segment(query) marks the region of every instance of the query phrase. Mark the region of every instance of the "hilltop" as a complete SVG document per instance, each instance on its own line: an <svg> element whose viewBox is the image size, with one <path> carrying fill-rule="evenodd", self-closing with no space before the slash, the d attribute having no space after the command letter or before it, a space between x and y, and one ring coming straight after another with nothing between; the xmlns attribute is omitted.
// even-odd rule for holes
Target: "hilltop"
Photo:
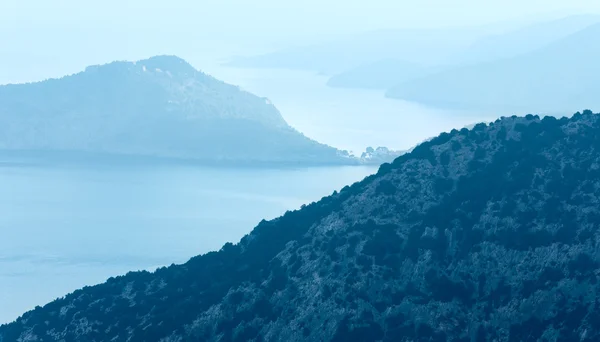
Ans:
<svg viewBox="0 0 600 342"><path fill-rule="evenodd" d="M197 70L184 60L174 56L158 56L135 62L115 62L104 65L91 66L76 74L34 83L5 85L0 87L0 151L46 152L51 153L85 152L107 154L189 159L211 164L307 164L316 165L355 164L360 163L343 152L310 139L288 125L274 105L268 99L259 97L216 79Z"/></svg>

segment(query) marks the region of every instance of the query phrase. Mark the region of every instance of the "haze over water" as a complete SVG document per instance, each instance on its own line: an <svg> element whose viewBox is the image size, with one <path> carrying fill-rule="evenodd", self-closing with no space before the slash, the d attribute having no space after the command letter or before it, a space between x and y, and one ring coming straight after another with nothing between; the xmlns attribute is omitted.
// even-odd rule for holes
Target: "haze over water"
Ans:
<svg viewBox="0 0 600 342"><path fill-rule="evenodd" d="M138 165L50 165L5 164L0 167L0 230L0 322L8 322L27 311L83 286L97 284L111 277L142 269L153 270L157 267L184 262L195 255L218 249L227 241L236 242L263 219L271 219L325 196L374 172L374 167L349 167L294 169L224 169L172 164Z"/></svg>
<svg viewBox="0 0 600 342"><path fill-rule="evenodd" d="M307 71L272 69L252 69L230 68L213 66L205 69L208 73L260 96L266 97L274 103L289 124L311 138L338 148L352 151L359 155L368 146L384 146L389 148L402 150L412 148L417 144L442 132L480 122L493 120L500 115L493 112L450 110L430 107L411 102L388 99L384 97L383 91L331 88L326 85L327 77Z"/></svg>

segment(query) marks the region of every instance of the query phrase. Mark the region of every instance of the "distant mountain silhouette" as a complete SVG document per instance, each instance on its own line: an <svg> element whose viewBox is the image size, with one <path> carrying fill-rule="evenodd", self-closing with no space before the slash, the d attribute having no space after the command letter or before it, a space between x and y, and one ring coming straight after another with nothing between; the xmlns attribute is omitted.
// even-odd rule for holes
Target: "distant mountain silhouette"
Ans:
<svg viewBox="0 0 600 342"><path fill-rule="evenodd" d="M415 64L426 65L438 65L445 59L465 48L486 34L488 30L484 28L452 28L450 29L405 29L373 31L354 35L320 44L290 48L256 56L244 56L234 58L226 65L230 66L256 68L279 68L315 71L328 75L334 75L365 64L373 63L388 59L400 60Z"/></svg>
<svg viewBox="0 0 600 342"><path fill-rule="evenodd" d="M60 151L106 153L192 159L210 163L255 163L350 164L360 162L333 148L313 141L289 126L275 107L266 99L255 96L198 71L182 59L174 56L159 56L136 62L114 62L106 65L92 66L77 74L35 83L0 86L0 151Z"/></svg>
<svg viewBox="0 0 600 342"><path fill-rule="evenodd" d="M600 52L600 24L595 24L544 47L529 53L508 59L451 69L400 84L390 89L387 93L389 97L443 106L457 106L475 108L505 108L513 110L544 112L549 111L564 112L583 107L598 107L600 103L600 86L597 81L600 74L600 64L597 59Z"/></svg>
<svg viewBox="0 0 600 342"><path fill-rule="evenodd" d="M584 29L600 21L600 15L573 15L567 17L538 23L500 34L495 34L484 37L462 51L444 61L444 65L456 65L456 66L489 62L513 57L535 51L536 50Z"/></svg>
<svg viewBox="0 0 600 342"><path fill-rule="evenodd" d="M365 64L332 76L328 81L327 85L332 87L347 88L382 89L388 89L400 83L416 79L432 72L430 68L424 67L420 65L395 59L387 59L376 62Z"/></svg>
<svg viewBox="0 0 600 342"><path fill-rule="evenodd" d="M385 59L361 65L342 72L331 77L328 82L328 86L348 88L385 89L435 73L456 67L500 60L526 54L548 45L600 21L600 16L594 15L578 15L539 23L514 30L485 36L455 53L439 61L439 64L426 66L420 63L410 62L411 56L403 56L392 59Z"/></svg>

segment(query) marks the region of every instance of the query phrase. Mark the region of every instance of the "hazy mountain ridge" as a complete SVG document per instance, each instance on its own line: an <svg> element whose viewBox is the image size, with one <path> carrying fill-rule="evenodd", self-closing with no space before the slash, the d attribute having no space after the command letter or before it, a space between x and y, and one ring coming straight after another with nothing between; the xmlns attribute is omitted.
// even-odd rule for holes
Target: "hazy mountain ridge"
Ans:
<svg viewBox="0 0 600 342"><path fill-rule="evenodd" d="M187 264L158 269L155 273L137 272L108 280L105 284L88 287L26 314L12 324L0 326L0 341L103 341L108 340L185 341L192 340L221 341L350 341L543 341L594 341L600 338L599 284L600 264L599 245L600 117L588 111L568 119L535 116L504 118L493 123L445 133L380 168L377 174L298 210L268 222L263 221L237 245L227 244L219 251L192 258Z"/></svg>
<svg viewBox="0 0 600 342"><path fill-rule="evenodd" d="M351 88L378 89L386 90L400 83L413 80L433 72L430 68L396 59L387 59L381 61L365 64L357 67L332 76L328 80L327 85L332 87Z"/></svg>
<svg viewBox="0 0 600 342"><path fill-rule="evenodd" d="M445 64L450 66L454 65L461 66L459 65L477 64L510 58L529 53L544 47L600 22L600 16L596 15L574 15L566 17L538 23L500 34L493 34L485 37L475 42L470 46L447 60Z"/></svg>
<svg viewBox="0 0 600 342"><path fill-rule="evenodd" d="M404 56L391 59L382 59L378 61L361 65L332 76L327 84L334 87L374 89L386 89L425 77L467 66L495 62L527 54L543 48L562 39L600 22L600 16L594 15L576 15L538 23L506 32L487 35L460 49L456 52L439 61L436 65L423 65L419 63L407 62Z"/></svg>
<svg viewBox="0 0 600 342"><path fill-rule="evenodd" d="M466 28L432 29L404 29L371 31L319 44L283 49L256 56L237 56L225 64L229 66L251 68L277 68L314 71L330 75L334 75L362 65L389 59L401 60L410 63L428 66L438 64L484 36L486 32L494 32L494 29L483 27L478 29Z"/></svg>
<svg viewBox="0 0 600 342"><path fill-rule="evenodd" d="M595 81L596 76L600 75L600 68L595 58L600 52L600 47L596 43L600 34L600 24L595 24L530 53L503 60L451 69L398 85L387 91L388 97L444 106L454 106L474 108L504 108L529 111L535 108L541 111L569 111L582 106L595 107L600 104L597 95L599 88Z"/></svg>
<svg viewBox="0 0 600 342"><path fill-rule="evenodd" d="M182 59L174 56L159 56L136 62L115 62L105 65L89 67L83 72L61 78L32 83L0 86L0 150L85 151L100 153L180 158L189 158L207 162L321 164L355 164L360 163L336 149L311 140L288 125L279 112L266 98L261 98L198 71Z"/></svg>

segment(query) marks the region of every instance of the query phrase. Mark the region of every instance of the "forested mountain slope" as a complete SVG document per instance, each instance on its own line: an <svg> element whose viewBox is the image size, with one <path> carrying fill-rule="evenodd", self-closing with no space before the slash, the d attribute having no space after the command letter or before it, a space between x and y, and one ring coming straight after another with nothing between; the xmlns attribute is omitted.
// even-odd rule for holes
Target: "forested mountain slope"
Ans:
<svg viewBox="0 0 600 342"><path fill-rule="evenodd" d="M28 313L11 324L0 327L0 341L408 341L596 341L600 339L600 263L600 117L587 111L569 118L538 117L534 116L503 118L491 124L444 133L380 168L377 174L300 209L268 222L263 221L237 245L227 244L219 251L192 258L189 262L149 272L133 272L97 286L84 288Z"/></svg>

